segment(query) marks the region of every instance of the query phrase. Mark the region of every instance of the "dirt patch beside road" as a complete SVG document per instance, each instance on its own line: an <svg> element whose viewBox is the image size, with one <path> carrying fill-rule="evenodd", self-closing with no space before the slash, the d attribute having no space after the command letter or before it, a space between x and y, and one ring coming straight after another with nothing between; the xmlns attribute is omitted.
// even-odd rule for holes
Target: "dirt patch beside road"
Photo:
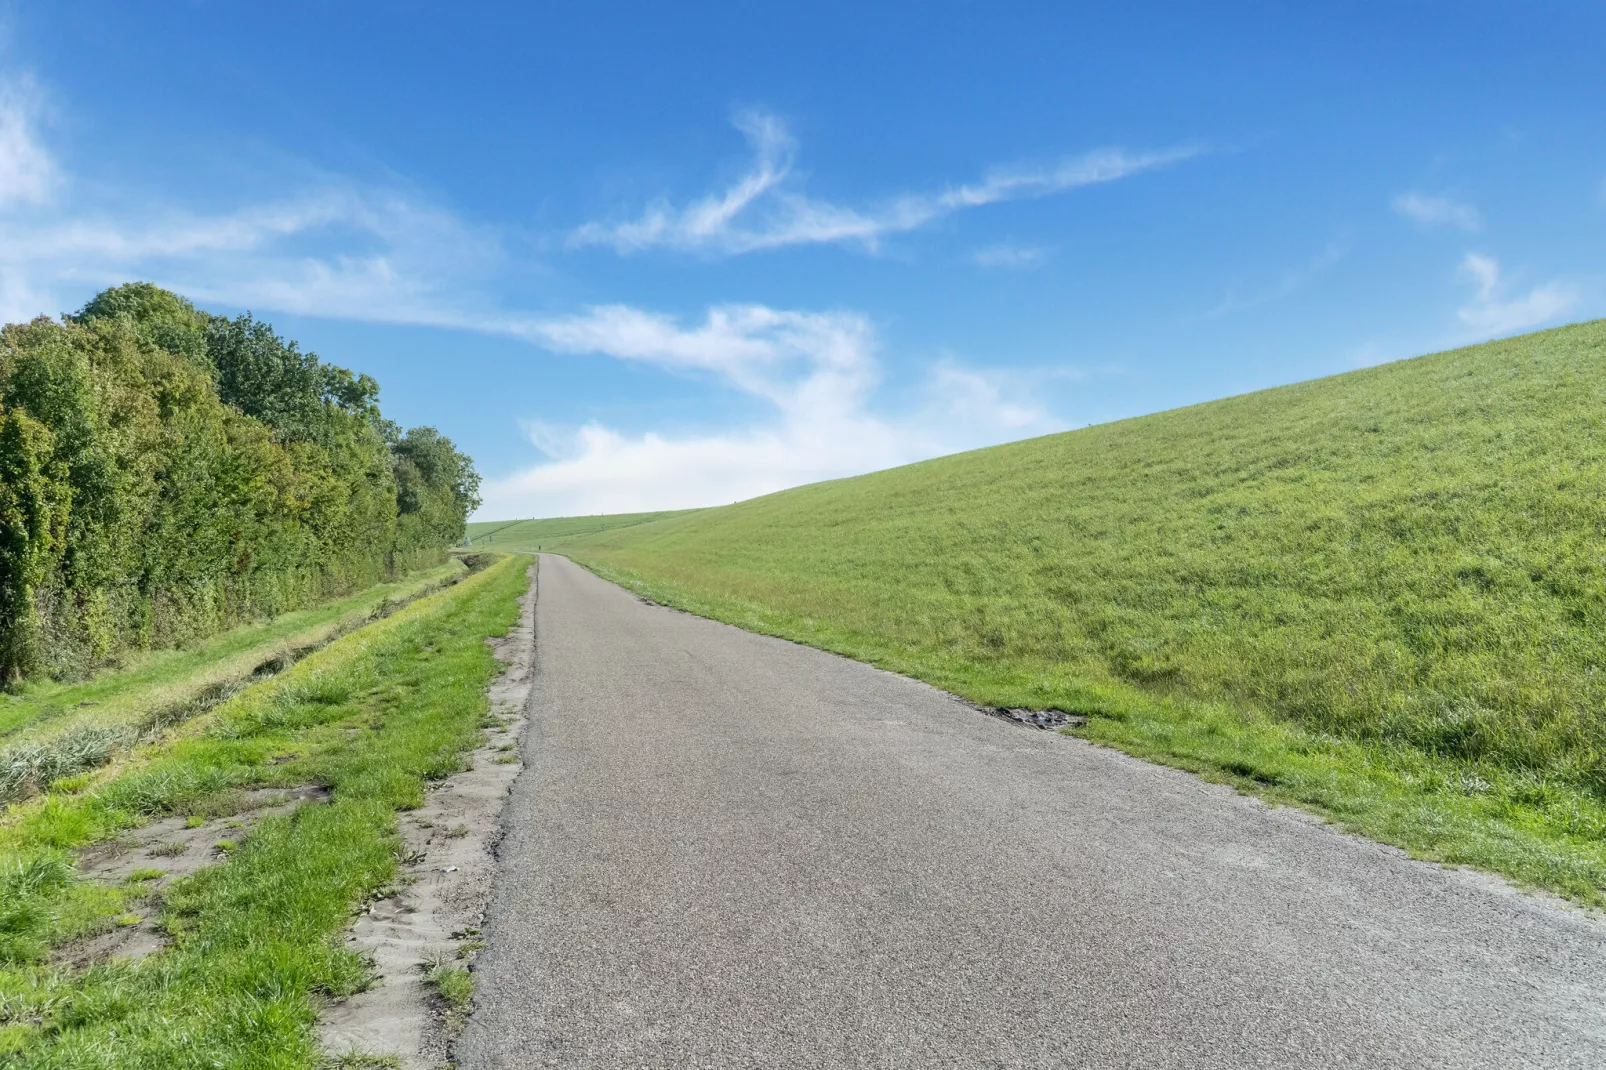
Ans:
<svg viewBox="0 0 1606 1070"><path fill-rule="evenodd" d="M417 810L403 814L399 825L406 848L396 893L372 903L348 936L349 944L370 954L379 978L368 990L328 1006L319 1026L325 1050L336 1056L355 1054L397 1057L403 1070L434 1067L449 1062L451 1045L465 1009L458 989L456 1003L441 994L448 986L437 982L443 973L467 970L480 945L480 927L496 866L495 852L501 831L501 810L521 766L518 749L533 672L536 565L516 628L491 644L508 668L489 688L491 705L485 743L469 754L468 768L442 782Z"/></svg>

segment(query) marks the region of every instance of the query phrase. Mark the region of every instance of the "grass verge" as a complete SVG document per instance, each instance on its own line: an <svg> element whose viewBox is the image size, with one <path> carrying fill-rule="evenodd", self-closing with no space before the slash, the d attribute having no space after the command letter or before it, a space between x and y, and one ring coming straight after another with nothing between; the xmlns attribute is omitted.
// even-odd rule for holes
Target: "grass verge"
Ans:
<svg viewBox="0 0 1606 1070"><path fill-rule="evenodd" d="M484 638L505 633L515 620L529 560L512 557L331 644L283 674L232 699L167 743L137 754L93 792L56 792L16 805L0 824L0 1061L9 1067L311 1068L323 1063L313 1026L321 999L358 991L371 980L369 966L338 939L357 907L396 878L398 852L396 811L420 805L427 784L459 769L463 751L476 744L488 707L484 691L498 667ZM158 815L226 812L232 792L255 786L291 786L326 784L332 800L263 820L216 863L152 896L141 881L111 888L75 878L72 851L111 838ZM132 903L161 912L172 946L141 961L108 961L77 970L51 965L52 949L116 923Z"/></svg>
<svg viewBox="0 0 1606 1070"><path fill-rule="evenodd" d="M199 660L204 651L191 651L180 657L165 657L128 675L116 674L84 687L45 691L45 701L21 704L35 718L4 738L0 751L0 804L6 804L59 780L87 786L88 780L78 781L136 745L157 740L172 727L204 714L251 684L280 672L341 634L386 615L427 592L458 581L465 573L464 562L454 561L395 583L380 585L339 604L306 613L313 621L273 622L260 629L269 635L222 635L210 651L218 657L210 663ZM72 701L85 690L102 697L99 701Z"/></svg>

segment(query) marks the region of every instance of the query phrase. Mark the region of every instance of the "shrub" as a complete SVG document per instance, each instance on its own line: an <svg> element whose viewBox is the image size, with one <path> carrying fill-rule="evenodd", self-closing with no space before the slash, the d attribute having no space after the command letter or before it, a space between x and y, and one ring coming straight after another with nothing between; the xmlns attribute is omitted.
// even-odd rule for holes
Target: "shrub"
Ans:
<svg viewBox="0 0 1606 1070"><path fill-rule="evenodd" d="M44 317L0 329L0 684L14 688L26 675L79 676L126 649L180 645L252 617L274 614L442 559L445 547L461 539L467 514L477 505L478 476L471 462L432 427L402 431L379 414L377 382L318 360L249 315L224 320L146 282L106 290L61 322Z"/></svg>

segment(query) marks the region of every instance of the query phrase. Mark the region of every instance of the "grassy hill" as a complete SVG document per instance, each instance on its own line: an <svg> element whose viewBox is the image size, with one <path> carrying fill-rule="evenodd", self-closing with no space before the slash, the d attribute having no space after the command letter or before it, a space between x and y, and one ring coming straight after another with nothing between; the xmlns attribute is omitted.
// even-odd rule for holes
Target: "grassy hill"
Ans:
<svg viewBox="0 0 1606 1070"><path fill-rule="evenodd" d="M982 703L1060 708L1094 715L1082 735L1322 811L1347 826L1431 857L1477 865L1600 903L1606 876L1606 321L1597 321L763 497L734 505L596 531L550 529L542 544L663 602L909 673Z"/></svg>
<svg viewBox="0 0 1606 1070"><path fill-rule="evenodd" d="M478 548L493 548L500 551L521 551L534 552L538 546L544 546L557 540L598 533L687 514L696 510L671 511L506 521L475 522L467 525L470 544Z"/></svg>

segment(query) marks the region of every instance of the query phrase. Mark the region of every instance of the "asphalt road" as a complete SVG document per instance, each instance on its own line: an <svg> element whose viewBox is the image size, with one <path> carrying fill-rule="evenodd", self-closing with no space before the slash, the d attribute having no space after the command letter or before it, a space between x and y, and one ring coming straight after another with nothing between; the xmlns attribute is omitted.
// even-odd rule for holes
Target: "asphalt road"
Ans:
<svg viewBox="0 0 1606 1070"><path fill-rule="evenodd" d="M536 676L523 772L514 789L477 979L479 1003L457 1049L464 1068L1409 1067L1606 1067L1606 923L1475 875L1443 870L1181 774L1052 733L1003 723L927 686L843 659L647 604L550 554L540 561Z"/></svg>

